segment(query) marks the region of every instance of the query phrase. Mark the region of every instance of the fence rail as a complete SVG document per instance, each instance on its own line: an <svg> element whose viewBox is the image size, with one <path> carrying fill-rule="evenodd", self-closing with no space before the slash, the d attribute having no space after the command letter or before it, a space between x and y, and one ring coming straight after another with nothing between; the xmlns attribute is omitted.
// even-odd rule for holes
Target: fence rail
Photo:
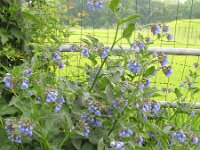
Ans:
<svg viewBox="0 0 200 150"><path fill-rule="evenodd" d="M153 52L162 52L166 54L179 55L187 55L196 56L200 56L200 49L184 48L164 48L152 47L148 47L150 48L146 51ZM70 52L72 51L69 45L62 45L61 47L63 52ZM113 50L120 50L121 48L119 46L115 46ZM131 48L125 47L121 47L125 50L129 50ZM75 50L73 50L73 52L78 52ZM130 50L137 51L133 49L132 49Z"/></svg>

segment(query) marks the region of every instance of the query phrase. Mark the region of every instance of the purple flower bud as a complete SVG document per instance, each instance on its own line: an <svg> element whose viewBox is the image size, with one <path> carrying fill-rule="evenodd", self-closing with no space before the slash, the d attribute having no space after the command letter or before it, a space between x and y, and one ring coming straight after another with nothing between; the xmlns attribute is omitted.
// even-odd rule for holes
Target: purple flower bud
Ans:
<svg viewBox="0 0 200 150"><path fill-rule="evenodd" d="M89 9L94 11L95 10L95 6L93 2L89 1L87 4Z"/></svg>
<svg viewBox="0 0 200 150"><path fill-rule="evenodd" d="M25 69L23 73L24 74L29 77L32 73L31 69L29 68L27 69Z"/></svg>
<svg viewBox="0 0 200 150"><path fill-rule="evenodd" d="M59 52L55 52L53 57L53 61L56 61L61 60L61 57Z"/></svg>
<svg viewBox="0 0 200 150"><path fill-rule="evenodd" d="M173 35L172 34L168 34L167 37L168 41L172 41L173 37Z"/></svg>
<svg viewBox="0 0 200 150"><path fill-rule="evenodd" d="M163 28L163 32L168 32L170 28L169 26L164 26Z"/></svg>
<svg viewBox="0 0 200 150"><path fill-rule="evenodd" d="M60 62L58 65L58 66L60 69L64 68L64 64L65 66L64 62Z"/></svg>
<svg viewBox="0 0 200 150"><path fill-rule="evenodd" d="M138 142L136 143L140 146L142 146L143 140L143 139L140 135Z"/></svg>
<svg viewBox="0 0 200 150"><path fill-rule="evenodd" d="M103 8L103 2L100 0L101 1L97 1L96 4L96 8L101 9Z"/></svg>
<svg viewBox="0 0 200 150"><path fill-rule="evenodd" d="M192 142L193 144L197 144L198 142L198 138L194 136L193 135Z"/></svg>
<svg viewBox="0 0 200 150"><path fill-rule="evenodd" d="M148 44L149 43L151 42L151 38L150 37L146 37L145 40Z"/></svg>
<svg viewBox="0 0 200 150"><path fill-rule="evenodd" d="M84 48L81 52L83 56L88 57L89 57L89 53L87 47L85 50Z"/></svg>
<svg viewBox="0 0 200 150"><path fill-rule="evenodd" d="M28 84L29 82L28 78L25 78L22 83L21 88L22 90L26 90L29 86Z"/></svg>
<svg viewBox="0 0 200 150"><path fill-rule="evenodd" d="M139 73L140 69L140 64L136 62L134 62L132 63L127 65L127 69L128 68L130 72L135 73Z"/></svg>
<svg viewBox="0 0 200 150"><path fill-rule="evenodd" d="M107 57L108 56L106 51L103 51L100 57L103 59Z"/></svg>

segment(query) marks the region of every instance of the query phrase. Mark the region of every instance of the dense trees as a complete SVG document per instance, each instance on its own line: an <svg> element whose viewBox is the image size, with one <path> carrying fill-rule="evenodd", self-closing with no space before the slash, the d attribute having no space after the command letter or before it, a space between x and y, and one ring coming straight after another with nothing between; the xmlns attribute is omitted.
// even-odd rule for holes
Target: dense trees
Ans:
<svg viewBox="0 0 200 150"><path fill-rule="evenodd" d="M146 24L154 22L167 22L172 21L176 19L181 19L200 18L200 10L199 12L200 4L200 0L187 0L187 1L183 3L176 1L170 1L164 0L166 1L154 0L123 0L123 1L120 8L121 13L119 13L123 16L130 14L138 13L142 16L138 19L138 23L142 24ZM108 4L105 0L103 11L99 12L100 11L92 11L87 8L87 2L86 4L84 0L76 0L76 1L73 6L69 9L68 14L72 14L77 16L76 22L80 25L85 27L94 26L95 28L106 27L110 27L114 24L112 23L116 20L112 17L112 12L110 12L108 8ZM82 16L80 15L81 13L82 11ZM122 13L125 12L127 13Z"/></svg>

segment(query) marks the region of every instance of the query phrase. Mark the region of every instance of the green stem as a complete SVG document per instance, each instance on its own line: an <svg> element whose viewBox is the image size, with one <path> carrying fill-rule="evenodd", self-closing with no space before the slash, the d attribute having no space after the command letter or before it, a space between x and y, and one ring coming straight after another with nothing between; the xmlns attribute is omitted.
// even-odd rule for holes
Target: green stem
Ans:
<svg viewBox="0 0 200 150"><path fill-rule="evenodd" d="M91 87L89 91L91 94L91 90L92 91L94 86L96 82L103 67L108 57L106 57L103 61L101 65L99 70L98 71L97 75L96 75ZM115 35L112 46L111 45L110 51L112 51L116 43L116 40L119 29L119 23L117 23L117 27L116 30Z"/></svg>
<svg viewBox="0 0 200 150"><path fill-rule="evenodd" d="M62 146L68 138L70 136L66 135L65 137L60 144L59 143L58 150L59 150L63 147Z"/></svg>
<svg viewBox="0 0 200 150"><path fill-rule="evenodd" d="M108 133L108 136L111 134L115 127L117 123L117 119L115 119L115 121L112 127Z"/></svg>

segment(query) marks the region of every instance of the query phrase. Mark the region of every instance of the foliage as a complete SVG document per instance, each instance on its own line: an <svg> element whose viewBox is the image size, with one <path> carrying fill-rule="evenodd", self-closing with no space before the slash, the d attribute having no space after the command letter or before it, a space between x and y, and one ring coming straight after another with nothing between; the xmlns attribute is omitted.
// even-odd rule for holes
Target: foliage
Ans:
<svg viewBox="0 0 200 150"><path fill-rule="evenodd" d="M123 17L120 16L120 1L111 0L109 6L115 15L117 22L116 32L111 47L106 47L96 38L88 35L86 39L81 39L85 44L80 46L74 45L70 45L71 51L78 51L92 63L85 64L85 72L88 75L86 80L71 80L67 76L59 76L56 71L63 68L67 63L63 61L61 54L62 48L54 50L56 46L50 41L49 42L53 47L37 45L36 41L40 42L39 37L33 38L34 49L32 59L25 59L23 64L10 69L3 79L3 84L1 89L13 94L12 99L8 100L1 98L0 117L0 129L2 134L0 136L0 142L3 149L60 149L93 150L116 149L120 150L127 149L190 149L198 149L199 126L199 122L198 118L199 112L193 109L193 105L183 105L180 103L189 100L194 103L194 95L200 91L195 85L198 74L191 71L189 75L183 83L181 87L177 87L174 91L177 97L178 104L177 108L163 107L153 99L158 95L156 87L152 86L150 80L159 71L163 72L167 78L172 74L172 67L168 65L168 57L162 53L154 54L147 52L148 46L152 43L151 39L140 34L136 40L131 43L130 38L135 29L134 20L140 16L134 15ZM151 28L152 34L159 39L163 36L169 36L169 26L157 24L153 24L148 28ZM129 50L125 50L121 48L114 50L114 46L124 37L130 44ZM121 37L117 37L120 26L124 27L123 34ZM188 91L186 96L182 94L183 86ZM194 66L199 69L198 63ZM155 65L158 61L159 65Z"/></svg>

